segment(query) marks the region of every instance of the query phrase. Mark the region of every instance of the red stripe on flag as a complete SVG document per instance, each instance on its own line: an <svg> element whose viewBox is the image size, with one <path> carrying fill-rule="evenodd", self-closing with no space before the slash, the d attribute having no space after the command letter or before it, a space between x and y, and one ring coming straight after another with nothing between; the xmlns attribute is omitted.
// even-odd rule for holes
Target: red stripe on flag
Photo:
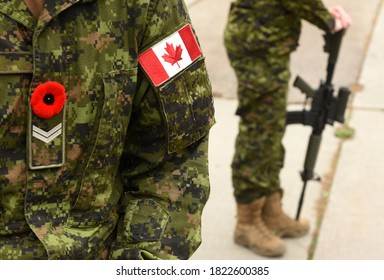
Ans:
<svg viewBox="0 0 384 280"><path fill-rule="evenodd" d="M192 30L191 26L189 24L179 30L179 34L183 41L186 47L192 61L196 60L197 58L201 56L202 52L199 46Z"/></svg>
<svg viewBox="0 0 384 280"><path fill-rule="evenodd" d="M157 86L161 84L165 81L169 79L169 77L167 73L155 54L152 49L150 49L140 55L139 56L138 60L141 65L145 71L152 81L155 86Z"/></svg>

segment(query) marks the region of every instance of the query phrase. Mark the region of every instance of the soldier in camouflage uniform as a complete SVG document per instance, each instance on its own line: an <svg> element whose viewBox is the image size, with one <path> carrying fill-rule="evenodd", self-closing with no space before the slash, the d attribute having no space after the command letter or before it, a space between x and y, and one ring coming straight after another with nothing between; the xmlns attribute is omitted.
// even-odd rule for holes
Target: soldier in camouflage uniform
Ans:
<svg viewBox="0 0 384 280"><path fill-rule="evenodd" d="M3 0L0 4L0 216L0 259L188 259L201 243L201 215L209 194L207 155L208 132L214 121L212 92L203 57L192 29L185 2L175 0L48 0ZM155 47L161 52L155 55Z"/></svg>
<svg viewBox="0 0 384 280"><path fill-rule="evenodd" d="M227 53L238 80L238 106L237 113L240 117L239 132L236 141L235 153L232 164L234 193L237 204L237 223L235 231L235 242L251 249L258 254L265 256L279 256L285 252L285 245L280 237L297 237L307 234L310 225L304 220L296 221L287 216L282 210L282 191L278 175L283 166L284 150L282 143L286 116L286 99L288 84L290 78L289 65L290 54L297 48L301 25L301 18L306 20L327 32L335 31L350 25L350 19L342 7L335 7L328 11L320 0L233 0L225 32L225 45Z"/></svg>

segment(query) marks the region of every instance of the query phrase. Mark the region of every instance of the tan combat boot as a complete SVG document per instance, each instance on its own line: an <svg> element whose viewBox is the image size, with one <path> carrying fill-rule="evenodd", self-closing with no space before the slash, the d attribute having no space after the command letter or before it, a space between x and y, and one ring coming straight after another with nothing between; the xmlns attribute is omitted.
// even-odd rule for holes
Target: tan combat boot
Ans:
<svg viewBox="0 0 384 280"><path fill-rule="evenodd" d="M270 257L275 257L283 255L286 249L283 241L272 233L266 226L263 221L261 215L262 208L267 198L263 197L249 204L237 204L237 221L234 238L235 243L249 248L254 252L260 255Z"/></svg>
<svg viewBox="0 0 384 280"><path fill-rule="evenodd" d="M309 221L301 219L297 221L289 217L283 212L282 207L282 192L276 192L271 195L267 196L266 201L263 207L262 212L262 217L265 223L270 230L275 234L280 237L299 237L303 236L308 233L309 229Z"/></svg>

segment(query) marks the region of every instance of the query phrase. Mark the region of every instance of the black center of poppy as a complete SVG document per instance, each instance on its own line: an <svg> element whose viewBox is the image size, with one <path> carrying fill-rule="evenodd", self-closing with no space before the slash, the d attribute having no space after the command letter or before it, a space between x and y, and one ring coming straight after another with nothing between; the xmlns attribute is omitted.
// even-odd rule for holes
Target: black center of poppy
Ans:
<svg viewBox="0 0 384 280"><path fill-rule="evenodd" d="M50 105L52 105L54 103L55 99L54 100L54 95L50 93L49 93L45 95L43 99L45 104Z"/></svg>

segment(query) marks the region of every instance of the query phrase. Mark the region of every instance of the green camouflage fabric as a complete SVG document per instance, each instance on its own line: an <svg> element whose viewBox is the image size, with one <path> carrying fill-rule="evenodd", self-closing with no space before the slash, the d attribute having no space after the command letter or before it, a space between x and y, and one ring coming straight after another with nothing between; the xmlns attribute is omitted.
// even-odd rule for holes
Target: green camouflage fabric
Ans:
<svg viewBox="0 0 384 280"><path fill-rule="evenodd" d="M232 164L232 176L235 198L238 203L248 203L262 196L281 190L279 175L284 163L284 148L282 144L282 139L284 134L286 115L286 98L290 76L289 66L290 54L297 48L301 27L301 20L305 19L325 31L331 31L335 24L332 16L326 9L320 0L236 0L232 2L227 23L224 34L225 45L230 62L236 74L238 85L238 98L239 104L236 114L240 116L239 131L236 139L235 152Z"/></svg>
<svg viewBox="0 0 384 280"><path fill-rule="evenodd" d="M320 0L236 0L232 1L228 19L225 31L225 44L231 59L236 60L235 55L242 56L254 55L258 56L273 55L286 55L297 49L301 28L301 20L304 19L323 30L332 30L335 24L332 16L326 9Z"/></svg>
<svg viewBox="0 0 384 280"><path fill-rule="evenodd" d="M215 123L211 85L202 56L160 87L154 87L138 63L137 56L190 22L185 2L175 0L64 0L46 1L44 10L38 21L34 18L22 0L5 0L0 3L0 251L0 259L188 259L201 244L201 215L209 194L209 186L207 151L209 129ZM63 111L49 119L41 119L32 112L28 101L37 86L48 81L55 81L65 86L67 98Z"/></svg>

